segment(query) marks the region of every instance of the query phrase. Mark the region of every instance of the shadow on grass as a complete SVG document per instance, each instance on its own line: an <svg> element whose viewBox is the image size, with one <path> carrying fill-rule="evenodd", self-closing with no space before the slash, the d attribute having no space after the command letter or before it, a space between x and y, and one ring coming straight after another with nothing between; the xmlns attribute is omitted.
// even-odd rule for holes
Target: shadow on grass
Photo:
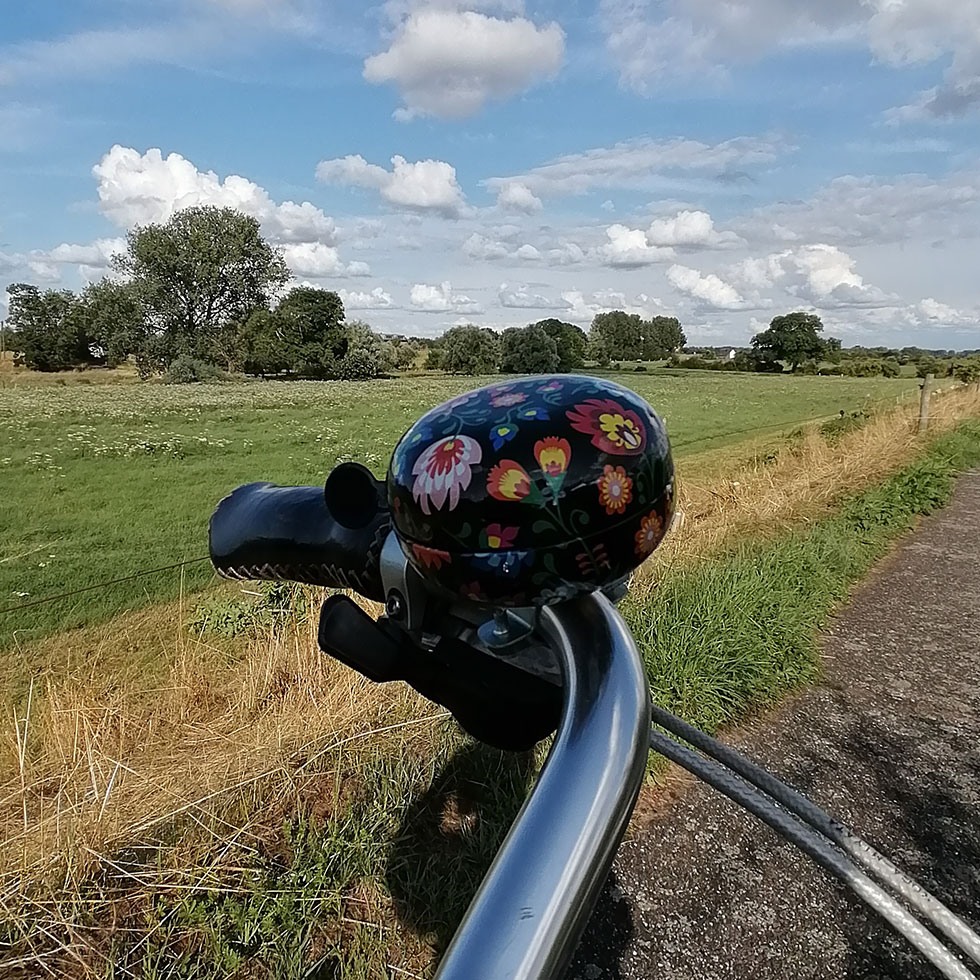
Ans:
<svg viewBox="0 0 980 980"><path fill-rule="evenodd" d="M396 914L403 925L432 945L437 957L441 957L533 784L536 768L533 753L505 753L477 743L465 746L448 761L427 790L409 808L395 838L386 870L386 878ZM588 929L567 976L619 978L618 959L632 935L632 918L613 877L606 884L599 903L616 908L615 915L603 917L602 934Z"/></svg>

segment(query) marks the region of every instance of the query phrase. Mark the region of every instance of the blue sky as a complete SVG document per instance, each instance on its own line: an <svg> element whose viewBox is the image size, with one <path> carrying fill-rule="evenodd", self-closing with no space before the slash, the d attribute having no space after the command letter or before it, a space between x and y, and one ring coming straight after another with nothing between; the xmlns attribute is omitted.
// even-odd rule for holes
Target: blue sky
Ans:
<svg viewBox="0 0 980 980"><path fill-rule="evenodd" d="M555 0L393 0L384 4L299 0L41 0L8 8L0 25L0 280L76 288L105 274L128 229L201 202L236 206L258 217L267 236L281 246L296 280L340 291L349 313L383 330L432 335L462 321L502 327L555 315L586 326L596 312L613 308L678 315L693 342L743 343L774 315L792 309L814 309L845 343L980 348L977 259L980 230L980 0L831 0L805 5L787 0L600 0L560 3Z"/></svg>

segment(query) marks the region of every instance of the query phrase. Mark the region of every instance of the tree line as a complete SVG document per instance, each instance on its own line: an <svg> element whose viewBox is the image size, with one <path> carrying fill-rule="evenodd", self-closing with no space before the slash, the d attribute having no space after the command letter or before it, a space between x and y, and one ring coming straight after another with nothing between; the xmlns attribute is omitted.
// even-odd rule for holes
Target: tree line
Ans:
<svg viewBox="0 0 980 980"><path fill-rule="evenodd" d="M958 366L915 348L861 354L843 350L839 339L821 336L824 326L816 314L798 311L778 316L733 359L720 360L704 351L682 358L687 340L676 316L645 317L619 310L596 314L588 331L554 317L498 332L471 324L453 327L436 340L377 334L366 322L348 320L339 294L307 285L286 290L290 275L281 253L262 238L258 220L233 209L202 206L181 210L164 223L136 227L127 235L125 251L112 259L115 275L87 286L79 293L16 283L9 286L9 320L3 339L27 367L46 372L101 364L114 367L131 358L144 378L158 373L176 381L203 380L223 372L271 376L356 379L376 377L412 366L423 366L456 374L568 372L592 364L604 369L614 362L668 360L672 366L775 372L788 369L808 373L896 374L915 351L920 373L952 374Z"/></svg>

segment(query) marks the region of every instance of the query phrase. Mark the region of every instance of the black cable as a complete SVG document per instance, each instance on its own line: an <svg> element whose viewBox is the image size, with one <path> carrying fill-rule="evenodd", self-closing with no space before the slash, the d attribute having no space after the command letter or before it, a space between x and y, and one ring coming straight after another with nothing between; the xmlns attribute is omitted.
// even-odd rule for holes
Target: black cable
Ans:
<svg viewBox="0 0 980 980"><path fill-rule="evenodd" d="M72 597L76 595L133 580L137 578L210 560L209 555L197 558L178 562L168 565L140 571L130 575L106 581L57 595L44 597L9 607L0 608L0 615Z"/></svg>

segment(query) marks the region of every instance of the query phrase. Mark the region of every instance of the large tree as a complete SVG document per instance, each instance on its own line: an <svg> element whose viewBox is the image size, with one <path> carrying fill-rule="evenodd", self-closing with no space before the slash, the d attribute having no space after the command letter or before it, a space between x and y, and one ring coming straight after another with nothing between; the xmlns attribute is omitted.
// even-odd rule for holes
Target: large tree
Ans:
<svg viewBox="0 0 980 980"><path fill-rule="evenodd" d="M772 318L769 329L754 336L751 341L753 348L761 354L789 363L793 371L804 361L811 358L821 358L826 348L826 343L818 335L823 329L823 325L818 315L800 311Z"/></svg>
<svg viewBox="0 0 980 980"><path fill-rule="evenodd" d="M287 366L293 372L315 377L328 377L335 372L337 364L347 352L349 339L344 323L345 314L342 301L337 293L313 287L301 286L291 290L276 308L273 316L278 337Z"/></svg>
<svg viewBox="0 0 980 980"><path fill-rule="evenodd" d="M643 337L643 354L645 360L660 360L681 349L686 343L686 337L676 317L656 316L646 321L642 321Z"/></svg>
<svg viewBox="0 0 980 980"><path fill-rule="evenodd" d="M548 318L531 325L542 329L548 336L555 341L559 360L557 370L563 373L583 368L587 345L587 337L583 330L576 325L553 318Z"/></svg>
<svg viewBox="0 0 980 980"><path fill-rule="evenodd" d="M130 277L146 308L153 332L163 338L163 349L168 360L182 353L212 361L227 345L229 324L241 324L256 310L268 305L273 295L288 281L289 273L281 255L261 238L258 220L232 209L201 205L179 211L163 224L152 224L134 229L127 237L127 252L116 260L118 268Z"/></svg>
<svg viewBox="0 0 980 980"><path fill-rule="evenodd" d="M439 352L437 359L439 366L444 370L453 374L475 375L495 373L498 368L500 354L498 337L493 331L473 325L461 325L452 328L443 335L438 346Z"/></svg>
<svg viewBox="0 0 980 980"><path fill-rule="evenodd" d="M79 314L78 298L69 290L47 290L42 293L36 286L22 283L15 283L7 286L9 301L8 325L11 331L8 341L10 348L21 355L26 366L34 370L49 372L69 369L96 362L92 336L86 332L84 321Z"/></svg>
<svg viewBox="0 0 980 980"><path fill-rule="evenodd" d="M504 330L500 340L500 371L504 373L517 374L540 374L551 373L559 369L560 360L558 346L555 341L541 325L535 324L523 328L515 327Z"/></svg>
<svg viewBox="0 0 980 980"><path fill-rule="evenodd" d="M113 367L125 361L130 355L134 355L141 373L145 375L155 369L160 352L153 349L155 338L151 336L145 308L138 288L131 282L121 282L106 278L86 287L78 301L78 314L86 332L101 350L108 366Z"/></svg>
<svg viewBox="0 0 980 980"><path fill-rule="evenodd" d="M594 317L590 331L590 338L597 343L601 339L612 358L623 360L641 360L644 356L644 336L643 323L639 314L629 314L623 311L618 310L598 314Z"/></svg>

